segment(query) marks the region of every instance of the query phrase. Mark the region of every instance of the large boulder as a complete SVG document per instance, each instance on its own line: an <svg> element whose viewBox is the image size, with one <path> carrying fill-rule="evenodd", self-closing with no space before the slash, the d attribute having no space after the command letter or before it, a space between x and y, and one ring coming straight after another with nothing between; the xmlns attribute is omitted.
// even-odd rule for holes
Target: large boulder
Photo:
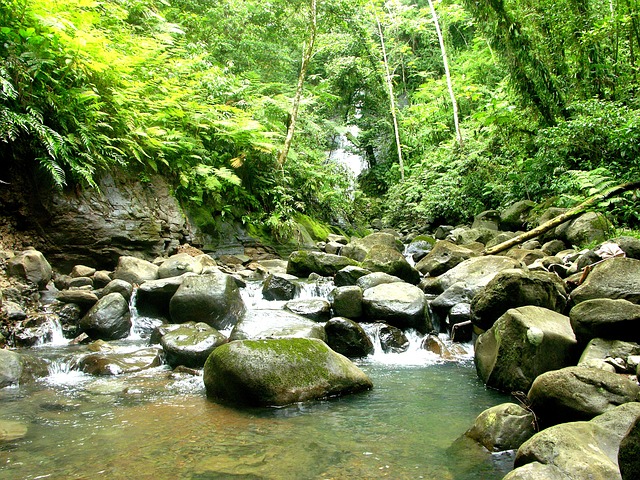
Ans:
<svg viewBox="0 0 640 480"><path fill-rule="evenodd" d="M458 231L453 231L452 235L456 243L460 245L469 245L479 243L477 244L485 245L494 239L499 233L495 228L478 227L476 228L463 228Z"/></svg>
<svg viewBox="0 0 640 480"><path fill-rule="evenodd" d="M473 426L464 434L491 451L501 451L519 448L522 444L536 433L536 420L533 413L519 405L512 403L503 403L483 411L476 419Z"/></svg>
<svg viewBox="0 0 640 480"><path fill-rule="evenodd" d="M400 283L404 281L398 277L382 272L375 272L359 277L355 284L364 291L368 289L382 284L391 283Z"/></svg>
<svg viewBox="0 0 640 480"><path fill-rule="evenodd" d="M631 426L640 415L640 403L628 403L605 413L589 421L570 422L550 427L536 434L519 448L516 455L515 464L516 469L506 476L504 480L547 479L578 480L621 480L617 459L620 443ZM533 470L541 476L534 477L520 474L521 469ZM536 465L535 469L527 465Z"/></svg>
<svg viewBox="0 0 640 480"><path fill-rule="evenodd" d="M260 406L276 406L358 392L372 388L373 384L366 374L345 357L335 352L320 340L312 339L285 339L255 340L236 341L225 344L214 350L207 360L204 367L204 382L208 397L231 403Z"/></svg>
<svg viewBox="0 0 640 480"><path fill-rule="evenodd" d="M640 414L620 443L618 454L618 462L622 480L636 480L640 478Z"/></svg>
<svg viewBox="0 0 640 480"><path fill-rule="evenodd" d="M487 285L499 272L508 269L521 268L520 262L505 256L482 256L467 259L438 277L437 282L441 293L454 284L460 282L465 283L472 291L476 292Z"/></svg>
<svg viewBox="0 0 640 480"><path fill-rule="evenodd" d="M79 326L81 330L94 340L112 340L124 338L128 336L132 325L129 305L126 299L119 293L114 292L102 297L87 313L80 321Z"/></svg>
<svg viewBox="0 0 640 480"><path fill-rule="evenodd" d="M640 387L635 381L629 380L626 376L598 369L574 366L546 372L542 374L535 379L528 393L531 408L535 411L542 424L547 426L570 421L588 420L607 411L612 409L621 404L640 400Z"/></svg>
<svg viewBox="0 0 640 480"><path fill-rule="evenodd" d="M100 352L92 353L82 357L72 366L90 375L117 375L137 372L162 365L162 350L156 347L149 347L133 351L120 351L117 349Z"/></svg>
<svg viewBox="0 0 640 480"><path fill-rule="evenodd" d="M326 342L335 351L350 358L355 358L364 357L374 352L373 343L361 325L347 318L339 317L334 317L325 324Z"/></svg>
<svg viewBox="0 0 640 480"><path fill-rule="evenodd" d="M333 289L329 297L335 315L339 317L345 317L351 319L357 319L362 316L363 306L362 308L363 291L360 287L353 285L355 286L344 286Z"/></svg>
<svg viewBox="0 0 640 480"><path fill-rule="evenodd" d="M363 294L363 314L368 321L379 320L402 329L413 328L423 333L431 329L425 295L418 287L405 283L389 283L366 289Z"/></svg>
<svg viewBox="0 0 640 480"><path fill-rule="evenodd" d="M295 283L298 278L297 276L286 274L273 273L268 275L263 284L262 293L263 297L268 300L290 300L294 298L299 291L299 286Z"/></svg>
<svg viewBox="0 0 640 480"><path fill-rule="evenodd" d="M131 298L133 293L133 285L130 283L120 279L116 279L109 282L100 292L100 297L107 295L111 293L119 293L129 302Z"/></svg>
<svg viewBox="0 0 640 480"><path fill-rule="evenodd" d="M23 367L20 354L9 350L0 349L0 388L19 383L23 371Z"/></svg>
<svg viewBox="0 0 640 480"><path fill-rule="evenodd" d="M270 310L252 309L243 316L234 327L228 339L233 340L283 338L313 338L324 340L326 339L323 325L302 316L287 311L277 310Z"/></svg>
<svg viewBox="0 0 640 480"><path fill-rule="evenodd" d="M500 216L500 225L503 230L511 230L515 231L523 229L527 223L528 218L531 211L536 205L535 203L529 200L524 200L515 203L503 210Z"/></svg>
<svg viewBox="0 0 640 480"><path fill-rule="evenodd" d="M291 253L288 260L287 273L299 277L308 277L312 272L322 276L333 276L339 271L348 266L359 266L358 262L344 256L340 256L326 253L300 250Z"/></svg>
<svg viewBox="0 0 640 480"><path fill-rule="evenodd" d="M331 316L331 304L326 300L322 298L313 298L309 299L303 299L291 300L285 304L284 309L293 313L318 322L327 322Z"/></svg>
<svg viewBox="0 0 640 480"><path fill-rule="evenodd" d="M362 262L370 251L375 246L385 246L397 250L398 252L402 252L403 247L401 242L393 234L382 232L377 232L361 238L353 237L351 242L344 246L341 251L341 255L352 259L358 262Z"/></svg>
<svg viewBox="0 0 640 480"><path fill-rule="evenodd" d="M154 280L158 278L158 266L146 260L131 256L123 256L119 258L118 263L113 276L116 279L124 280L132 284L138 285L150 280Z"/></svg>
<svg viewBox="0 0 640 480"><path fill-rule="evenodd" d="M602 368L611 371L615 371L616 367L609 362L614 361L628 362L629 357L640 356L640 345L636 343L617 340L609 340L601 338L594 338L588 342L579 359L578 366L588 366L598 368Z"/></svg>
<svg viewBox="0 0 640 480"><path fill-rule="evenodd" d="M170 313L173 323L184 323L190 321L203 322L219 330L225 329L235 325L246 309L234 278L219 271L214 271L206 275L186 277L170 301Z"/></svg>
<svg viewBox="0 0 640 480"><path fill-rule="evenodd" d="M598 298L623 299L627 300L633 303L640 304L640 260L628 258L611 258L595 266L584 282L573 291L570 296L572 301L576 304L588 300Z"/></svg>
<svg viewBox="0 0 640 480"><path fill-rule="evenodd" d="M606 298L602 298L583 301L572 308L569 315L572 327L579 342L583 344L594 338L600 338L636 342L640 342L640 305L622 299L614 300Z"/></svg>
<svg viewBox="0 0 640 480"><path fill-rule="evenodd" d="M479 377L489 386L506 392L521 391L526 392L536 377L545 372L575 364L577 343L569 322L569 318L556 312L536 306L525 306L509 310L499 318L491 328L477 338L475 349L475 364Z"/></svg>
<svg viewBox="0 0 640 480"><path fill-rule="evenodd" d="M374 245L368 252L362 263L363 267L373 272L383 272L400 278L408 283L417 284L420 279L420 274L415 268L411 266L403 255L395 249L384 245Z"/></svg>
<svg viewBox="0 0 640 480"><path fill-rule="evenodd" d="M618 245L622 251L624 251L627 258L640 259L640 238L638 238L627 236L622 236L614 238L610 241Z"/></svg>
<svg viewBox="0 0 640 480"><path fill-rule="evenodd" d="M611 225L602 213L592 212L586 212L575 219L556 228L556 235L560 238L564 240L570 245L582 246L587 244L606 240L608 234L611 229Z"/></svg>
<svg viewBox="0 0 640 480"><path fill-rule="evenodd" d="M212 327L204 323L189 323L187 324L182 324L177 328L173 329L162 336L160 342L165 354L166 361L170 366L175 368L180 365L191 368L201 368L212 351L219 346L228 340L225 336Z"/></svg>
<svg viewBox="0 0 640 480"><path fill-rule="evenodd" d="M567 302L567 295L563 283L555 274L541 271L531 271L520 269L508 269L500 272L470 301L474 324L484 331L490 328L497 319L509 309L529 305L537 306L558 312L563 312Z"/></svg>
<svg viewBox="0 0 640 480"><path fill-rule="evenodd" d="M347 286L352 286L356 285L357 280L362 277L373 272L362 267L356 266L347 266L336 273L334 279L334 283L336 287Z"/></svg>
<svg viewBox="0 0 640 480"><path fill-rule="evenodd" d="M37 286L38 288L43 289L52 278L52 268L42 253L34 249L29 249L9 259L7 263L7 273L11 276L23 279Z"/></svg>
<svg viewBox="0 0 640 480"><path fill-rule="evenodd" d="M181 285L184 280L189 274L179 276L166 278L155 280L150 280L143 283L138 287L135 305L139 314L153 317L170 318L170 303L171 299Z"/></svg>
<svg viewBox="0 0 640 480"><path fill-rule="evenodd" d="M158 277L160 279L179 276L189 272L200 274L203 268L202 263L192 256L186 253L180 253L171 256L161 263L158 269Z"/></svg>
<svg viewBox="0 0 640 480"><path fill-rule="evenodd" d="M436 242L434 246L430 252L416 264L416 268L422 275L437 276L442 274L471 257L477 256L476 252L472 250L455 244L445 240L441 240Z"/></svg>

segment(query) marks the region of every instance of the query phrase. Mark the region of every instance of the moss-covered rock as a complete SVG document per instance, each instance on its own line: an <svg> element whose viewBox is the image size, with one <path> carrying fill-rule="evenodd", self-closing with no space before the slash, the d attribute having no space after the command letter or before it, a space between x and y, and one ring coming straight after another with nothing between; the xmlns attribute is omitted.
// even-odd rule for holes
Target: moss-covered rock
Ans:
<svg viewBox="0 0 640 480"><path fill-rule="evenodd" d="M533 413L514 403L505 403L490 408L482 412L476 419L472 428L468 430L465 434L491 451L502 451L512 449L516 449L535 434L535 417Z"/></svg>
<svg viewBox="0 0 640 480"><path fill-rule="evenodd" d="M197 323L193 324L184 324L162 336L160 342L165 353L166 362L174 368L180 365L192 368L201 368L212 351L219 346L228 340L225 336L212 327L204 323Z"/></svg>
<svg viewBox="0 0 640 480"><path fill-rule="evenodd" d="M311 339L271 339L236 341L223 345L214 350L207 360L204 367L204 382L208 397L237 405L276 406L358 392L372 388L373 384L366 374L345 357L333 351L322 341Z"/></svg>
<svg viewBox="0 0 640 480"><path fill-rule="evenodd" d="M348 266L359 266L358 262L346 257L320 252L316 252L299 250L291 253L287 268L287 273L299 277L308 277L312 272L322 276L333 276L342 269Z"/></svg>

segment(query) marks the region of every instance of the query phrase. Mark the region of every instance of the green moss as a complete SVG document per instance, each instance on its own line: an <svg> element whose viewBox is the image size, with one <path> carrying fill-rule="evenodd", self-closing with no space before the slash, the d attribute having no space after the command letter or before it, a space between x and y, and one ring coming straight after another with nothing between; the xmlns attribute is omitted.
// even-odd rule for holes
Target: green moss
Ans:
<svg viewBox="0 0 640 480"><path fill-rule="evenodd" d="M331 230L329 226L318 221L308 216L303 214L296 215L295 221L307 231L313 240L318 241L325 241L331 232Z"/></svg>

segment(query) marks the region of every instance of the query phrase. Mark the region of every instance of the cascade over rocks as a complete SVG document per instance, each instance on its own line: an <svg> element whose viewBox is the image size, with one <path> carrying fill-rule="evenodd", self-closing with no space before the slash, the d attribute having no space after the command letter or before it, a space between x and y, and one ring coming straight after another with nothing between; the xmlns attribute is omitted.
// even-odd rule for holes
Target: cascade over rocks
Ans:
<svg viewBox="0 0 640 480"><path fill-rule="evenodd" d="M204 367L204 382L208 397L237 405L274 406L358 392L372 388L373 384L366 374L345 357L333 351L322 341L315 339L290 338L290 339L250 340L230 342L215 349L208 359Z"/></svg>
<svg viewBox="0 0 640 480"><path fill-rule="evenodd" d="M576 347L577 343L569 322L569 318L556 312L536 306L525 306L509 310L497 320L491 328L477 338L475 349L475 364L479 377L489 386L506 392L527 391L535 379L542 373L572 365L577 356Z"/></svg>
<svg viewBox="0 0 640 480"><path fill-rule="evenodd" d="M363 299L363 314L368 321L379 320L402 329L413 328L421 332L431 331L431 322L429 317L425 295L418 287L404 283L389 283L380 285L364 290Z"/></svg>

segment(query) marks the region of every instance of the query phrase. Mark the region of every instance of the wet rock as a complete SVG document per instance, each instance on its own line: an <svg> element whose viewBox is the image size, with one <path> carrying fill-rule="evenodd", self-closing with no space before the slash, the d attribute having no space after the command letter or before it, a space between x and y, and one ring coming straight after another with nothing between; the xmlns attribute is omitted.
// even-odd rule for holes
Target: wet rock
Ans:
<svg viewBox="0 0 640 480"><path fill-rule="evenodd" d="M290 312L279 310L263 310L258 309L248 311L234 327L228 339L233 340L257 339L276 338L314 338L325 341L325 334L323 325L301 316Z"/></svg>
<svg viewBox="0 0 640 480"><path fill-rule="evenodd" d="M116 279L111 281L103 288L101 296L107 295L111 293L119 293L128 301L130 300L133 292L133 285L125 280Z"/></svg>
<svg viewBox="0 0 640 480"><path fill-rule="evenodd" d="M133 284L138 285L149 280L154 280L158 278L158 266L148 261L130 256L123 256L118 259L118 264L114 273L113 278L123 280Z"/></svg>
<svg viewBox="0 0 640 480"><path fill-rule="evenodd" d="M447 346L443 340L437 334L429 334L424 337L421 344L421 348L437 355L446 360L453 360L457 357L466 353L460 345L455 345Z"/></svg>
<svg viewBox="0 0 640 480"><path fill-rule="evenodd" d="M187 274L175 277L147 281L140 285L137 290L136 305L139 314L146 316L160 318L170 318L170 303L171 299L187 276L193 274Z"/></svg>
<svg viewBox="0 0 640 480"><path fill-rule="evenodd" d="M588 420L607 411L612 409L621 404L640 400L640 386L634 381L629 380L626 376L597 369L580 367L567 367L558 370L545 372L536 378L529 391L528 395L532 408L540 419L541 424L546 426L571 421Z"/></svg>
<svg viewBox="0 0 640 480"><path fill-rule="evenodd" d="M22 374L22 365L21 358L19 354L10 350L0 349L0 388L1 388L18 383Z"/></svg>
<svg viewBox="0 0 640 480"><path fill-rule="evenodd" d="M497 320L491 328L477 338L475 349L475 364L479 377L489 386L506 392L527 391L536 377L545 372L565 367L573 364L577 356L576 347L577 343L569 322L568 317L544 308L532 306L525 306L509 310Z"/></svg>
<svg viewBox="0 0 640 480"><path fill-rule="evenodd" d="M163 324L154 328L150 336L149 345L153 345L160 344L161 338L168 333L175 330L180 328L183 324ZM193 322L190 322L186 324L193 324Z"/></svg>
<svg viewBox="0 0 640 480"><path fill-rule="evenodd" d="M551 464L543 464L539 462L532 462L515 469L508 473L502 480L571 480L573 479L556 466Z"/></svg>
<svg viewBox="0 0 640 480"><path fill-rule="evenodd" d="M2 305L2 311L4 316L11 322L20 321L26 318L26 313L22 306L15 302L11 301L4 301Z"/></svg>
<svg viewBox="0 0 640 480"><path fill-rule="evenodd" d="M108 284L112 280L111 276L111 272L104 270L99 270L94 273L92 277L93 279L93 283L95 288L102 288Z"/></svg>
<svg viewBox="0 0 640 480"><path fill-rule="evenodd" d="M189 272L199 274L202 272L203 266L196 258L186 253L181 253L172 256L162 262L158 269L158 278L160 279L179 276Z"/></svg>
<svg viewBox="0 0 640 480"><path fill-rule="evenodd" d="M233 403L259 406L280 405L352 393L370 389L373 383L361 370L345 357L333 351L322 341L311 339L274 339L253 341L249 340L233 342L218 347L210 356L205 364L203 377L207 394L211 398Z"/></svg>
<svg viewBox="0 0 640 480"><path fill-rule="evenodd" d="M131 328L131 320L128 302L120 293L111 293L101 298L87 313L80 321L80 329L94 339L112 340L117 339L124 338L128 335Z"/></svg>
<svg viewBox="0 0 640 480"><path fill-rule="evenodd" d="M473 297L473 292L463 281L450 286L447 290L436 297L431 303L431 308L433 312L437 314L440 318L445 319L452 307L461 303L469 303Z"/></svg>
<svg viewBox="0 0 640 480"><path fill-rule="evenodd" d="M162 364L162 350L158 348L150 347L131 352L99 353L92 353L81 358L74 367L86 373L93 375L117 375L136 372L158 366Z"/></svg>
<svg viewBox="0 0 640 480"><path fill-rule="evenodd" d="M582 301L571 309L569 316L571 320L571 325L580 344L585 344L593 338L600 338L636 342L640 342L640 305L632 303L626 300L614 300L605 298Z"/></svg>
<svg viewBox="0 0 640 480"><path fill-rule="evenodd" d="M477 255L475 251L444 240L437 241L429 253L416 264L416 268L422 275L436 276L440 275L466 260Z"/></svg>
<svg viewBox="0 0 640 480"><path fill-rule="evenodd" d="M43 289L52 278L53 273L51 266L42 253L33 249L29 249L9 259L7 263L7 272L9 276L15 277L26 280L28 282L37 286L38 288Z"/></svg>
<svg viewBox="0 0 640 480"><path fill-rule="evenodd" d="M381 232L377 232L361 238L352 238L350 243L343 247L341 254L358 262L362 262L370 251L375 246L383 246L402 252L403 246L396 236L390 233Z"/></svg>
<svg viewBox="0 0 640 480"><path fill-rule="evenodd" d="M294 298L299 290L298 284L293 283L299 279L296 276L287 274L279 274L269 274L263 285L262 292L264 298L268 300L290 300Z"/></svg>
<svg viewBox="0 0 640 480"><path fill-rule="evenodd" d="M347 266L336 273L334 280L336 287L348 286L352 286L356 285L358 279L368 274L372 273L371 271L361 267L355 266Z"/></svg>
<svg viewBox="0 0 640 480"><path fill-rule="evenodd" d="M28 429L27 425L23 423L15 421L0 419L0 444L14 441L19 440L26 437Z"/></svg>
<svg viewBox="0 0 640 480"><path fill-rule="evenodd" d="M403 255L394 248L382 245L375 245L369 249L362 263L363 267L373 272L381 272L398 277L407 282L413 284L417 284L420 279L420 274L415 268L410 265Z"/></svg>
<svg viewBox="0 0 640 480"><path fill-rule="evenodd" d="M563 312L567 302L567 295L563 283L556 275L547 272L531 271L519 269L508 269L497 273L495 277L489 281L485 288L476 295L471 302L471 306L474 324L482 330L488 330L497 319L509 309L529 305L537 306L558 312Z"/></svg>
<svg viewBox="0 0 640 480"><path fill-rule="evenodd" d="M80 306L85 311L94 306L98 300L98 296L94 292L89 290L70 289L57 292L56 298L60 303L74 304Z"/></svg>
<svg viewBox="0 0 640 480"><path fill-rule="evenodd" d="M238 288L232 277L220 272L212 272L211 274L196 276L190 276L185 279L171 299L170 304L170 310L171 318L174 323L184 323L190 321L204 322L219 330L232 327L244 313L245 307Z"/></svg>
<svg viewBox="0 0 640 480"><path fill-rule="evenodd" d="M160 343L164 350L166 361L170 366L174 368L180 365L191 368L199 368L203 367L206 360L213 350L227 341L226 337L215 329L204 323L197 323L193 324L183 324L179 328L173 329L161 337Z"/></svg>
<svg viewBox="0 0 640 480"><path fill-rule="evenodd" d="M379 320L402 329L413 328L421 332L425 332L431 329L431 323L428 314L426 299L424 294L418 287L404 283L386 283L364 290L363 297L363 316L370 320Z"/></svg>
<svg viewBox="0 0 640 480"><path fill-rule="evenodd" d="M382 350L386 353L401 353L406 351L410 347L410 342L404 333L400 329L390 325L384 324L376 324L374 328L377 330L377 334L381 345Z"/></svg>
<svg viewBox="0 0 640 480"><path fill-rule="evenodd" d="M345 317L351 319L359 319L362 315L363 308L362 306L363 292L361 288L357 286L342 286L334 289L331 293L329 299L333 308L334 314L339 317Z"/></svg>
<svg viewBox="0 0 640 480"><path fill-rule="evenodd" d="M640 304L640 260L628 258L611 258L595 266L584 282L573 291L570 297L574 304L588 300L598 298L623 299L627 300L633 303Z"/></svg>
<svg viewBox="0 0 640 480"><path fill-rule="evenodd" d="M318 322L326 322L331 317L331 305L328 301L321 298L316 298L310 299L291 300L286 303L284 308L286 310Z"/></svg>
<svg viewBox="0 0 640 480"><path fill-rule="evenodd" d="M293 251L288 260L287 273L301 278L308 277L312 272L322 276L332 276L345 267L352 265L357 265L359 263L345 256L332 255L322 252L302 251Z"/></svg>
<svg viewBox="0 0 640 480"><path fill-rule="evenodd" d="M532 412L514 403L503 403L482 412L476 419L472 428L468 430L465 434L491 451L501 451L519 448L522 444L536 433L535 424L535 417Z"/></svg>
<svg viewBox="0 0 640 480"><path fill-rule="evenodd" d="M401 283L404 281L397 277L381 272L374 272L359 278L355 284L364 291L368 289L379 285L393 283Z"/></svg>
<svg viewBox="0 0 640 480"><path fill-rule="evenodd" d="M347 318L341 317L334 317L325 324L326 342L335 351L349 358L358 358L366 356L373 353L374 347L371 340L368 336L363 328L357 323Z"/></svg>

